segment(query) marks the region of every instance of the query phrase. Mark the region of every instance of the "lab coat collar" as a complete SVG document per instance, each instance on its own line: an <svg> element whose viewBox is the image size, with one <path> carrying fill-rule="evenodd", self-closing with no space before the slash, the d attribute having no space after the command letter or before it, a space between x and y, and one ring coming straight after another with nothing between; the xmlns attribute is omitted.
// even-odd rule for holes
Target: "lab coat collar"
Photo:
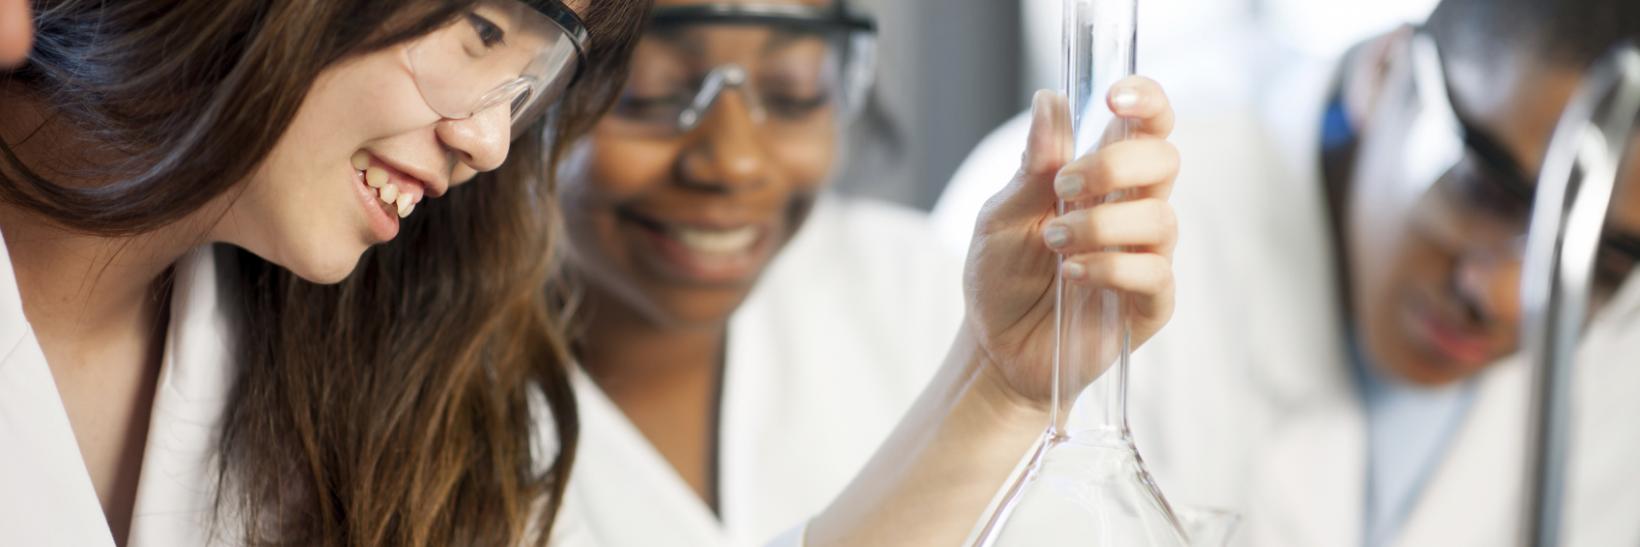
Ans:
<svg viewBox="0 0 1640 547"><path fill-rule="evenodd" d="M1363 539L1367 447L1366 420L1357 397L1350 395L1297 415L1274 432L1257 470L1248 515L1247 545L1359 545ZM1525 401L1528 368L1516 357L1493 366L1479 378L1475 402L1414 505L1411 515L1389 544L1410 547L1428 545L1505 545L1514 537L1523 468Z"/></svg>
<svg viewBox="0 0 1640 547"><path fill-rule="evenodd" d="M0 239L0 359L0 545L46 545L111 546L115 544L76 441L45 356L25 316L9 252Z"/></svg>
<svg viewBox="0 0 1640 547"><path fill-rule="evenodd" d="M164 359L157 386L131 530L129 546L207 545L223 541L219 536L237 531L232 521L212 522L216 488L220 424L238 369L230 358L232 318L225 303L224 285L218 275L216 253L227 251L206 245L191 252L175 265L171 315Z"/></svg>
<svg viewBox="0 0 1640 547"><path fill-rule="evenodd" d="M209 544L217 426L234 371L228 365L227 318L219 304L215 265L210 247L193 251L176 264L171 313L127 545L135 547ZM0 545L34 545L110 546L115 545L46 359L24 315L12 265L0 241L0 348L7 352L0 360L0 527Z"/></svg>
<svg viewBox="0 0 1640 547"><path fill-rule="evenodd" d="M641 525L630 522L627 515L613 515L606 511L578 511L576 516L585 520L584 529L577 530L583 543L601 545L720 545L726 542L721 528L712 525L718 521L707 506L692 494L692 490L588 375L578 366L572 369L572 380L576 395L582 430L596 433L581 435L575 471L571 475L566 506L602 509L621 507L632 509L632 514L645 516ZM636 477L640 480L624 483L647 485L641 490L626 488L621 484L575 488L575 481L595 480L596 477ZM598 522L605 518L619 518L623 522Z"/></svg>

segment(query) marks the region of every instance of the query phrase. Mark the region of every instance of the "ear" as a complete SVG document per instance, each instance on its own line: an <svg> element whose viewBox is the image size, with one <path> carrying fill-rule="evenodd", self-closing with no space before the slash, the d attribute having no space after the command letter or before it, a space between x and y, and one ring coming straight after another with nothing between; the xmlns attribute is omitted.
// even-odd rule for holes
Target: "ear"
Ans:
<svg viewBox="0 0 1640 547"><path fill-rule="evenodd" d="M1411 45L1415 29L1410 25L1403 25L1393 30L1361 43L1350 50L1344 58L1343 100L1352 125L1361 127L1373 118L1373 113L1380 102L1390 70L1397 61L1406 57L1405 53Z"/></svg>

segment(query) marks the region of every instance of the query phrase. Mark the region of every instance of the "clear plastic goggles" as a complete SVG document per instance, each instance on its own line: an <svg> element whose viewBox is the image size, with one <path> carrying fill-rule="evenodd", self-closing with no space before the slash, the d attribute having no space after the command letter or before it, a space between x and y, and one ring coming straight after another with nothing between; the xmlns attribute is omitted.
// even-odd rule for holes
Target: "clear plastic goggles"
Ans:
<svg viewBox="0 0 1640 547"><path fill-rule="evenodd" d="M636 47L627 84L605 121L627 132L651 136L674 136L692 131L732 94L755 125L766 130L825 133L836 132L838 121L855 115L869 90L875 66L875 23L867 17L848 13L841 7L744 4L708 4L655 8L649 28Z"/></svg>
<svg viewBox="0 0 1640 547"><path fill-rule="evenodd" d="M452 23L415 40L407 49L409 65L422 96L431 109L446 119L464 119L503 105L508 107L513 137L540 116L575 79L584 63L587 28L560 0L484 0Z"/></svg>

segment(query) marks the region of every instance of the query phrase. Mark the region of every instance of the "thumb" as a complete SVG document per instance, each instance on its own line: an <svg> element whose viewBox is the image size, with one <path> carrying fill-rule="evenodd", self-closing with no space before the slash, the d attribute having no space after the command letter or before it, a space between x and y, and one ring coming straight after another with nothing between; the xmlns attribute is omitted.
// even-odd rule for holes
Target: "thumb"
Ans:
<svg viewBox="0 0 1640 547"><path fill-rule="evenodd" d="M1048 90L1040 90L1033 96L1031 124L1021 162L1021 166L1014 179L996 198L997 203L1004 211L1036 214L1053 207L1057 200L1053 187L1053 180L1059 171L1068 161L1070 153L1070 118L1066 99L1058 93Z"/></svg>

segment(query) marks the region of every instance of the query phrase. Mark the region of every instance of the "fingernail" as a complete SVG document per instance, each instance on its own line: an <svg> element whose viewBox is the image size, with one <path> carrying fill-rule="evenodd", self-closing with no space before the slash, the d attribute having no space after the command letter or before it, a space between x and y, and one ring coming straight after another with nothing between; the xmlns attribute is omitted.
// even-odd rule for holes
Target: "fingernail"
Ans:
<svg viewBox="0 0 1640 547"><path fill-rule="evenodd" d="M1073 198L1078 196L1085 190L1085 181L1081 175L1072 173L1073 174L1062 174L1055 179L1054 184L1054 188L1056 193L1060 198L1065 199Z"/></svg>
<svg viewBox="0 0 1640 547"><path fill-rule="evenodd" d="M1076 262L1068 261L1062 264L1061 269L1061 273L1066 279L1075 280L1081 280L1085 278L1087 274L1086 268L1081 264Z"/></svg>
<svg viewBox="0 0 1640 547"><path fill-rule="evenodd" d="M1032 112L1033 124L1041 124L1046 122L1047 110L1047 101L1050 92L1046 90L1039 90L1033 95L1032 102Z"/></svg>
<svg viewBox="0 0 1640 547"><path fill-rule="evenodd" d="M1044 240L1049 247L1053 249L1058 249L1064 247L1069 241L1069 230L1065 227L1057 224L1048 226L1043 232Z"/></svg>
<svg viewBox="0 0 1640 547"><path fill-rule="evenodd" d="M1111 102L1114 107L1119 110L1127 110L1132 108L1137 105L1140 99L1139 93L1132 89L1124 88L1118 90L1112 95Z"/></svg>

